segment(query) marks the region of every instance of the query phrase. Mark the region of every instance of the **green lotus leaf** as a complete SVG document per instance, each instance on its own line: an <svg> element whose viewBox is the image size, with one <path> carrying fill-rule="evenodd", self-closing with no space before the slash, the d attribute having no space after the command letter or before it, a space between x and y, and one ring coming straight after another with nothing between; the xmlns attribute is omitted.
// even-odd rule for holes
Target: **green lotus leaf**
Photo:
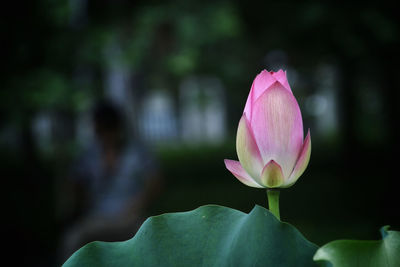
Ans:
<svg viewBox="0 0 400 267"><path fill-rule="evenodd" d="M86 245L73 254L63 266L202 266L271 266L275 267L284 266L316 266L312 258L317 249L316 245L306 240L298 230L289 224L280 222L265 208L257 206L248 214L230 208L213 205L207 205L188 212L171 213L148 218L133 238L123 242L93 242Z"/></svg>
<svg viewBox="0 0 400 267"><path fill-rule="evenodd" d="M396 267L400 266L400 232L396 231L388 231L389 226L386 226L381 228L382 240L371 241L351 240L339 240L333 241L319 248L314 256L314 260L324 267L352 267L356 266L369 267Z"/></svg>

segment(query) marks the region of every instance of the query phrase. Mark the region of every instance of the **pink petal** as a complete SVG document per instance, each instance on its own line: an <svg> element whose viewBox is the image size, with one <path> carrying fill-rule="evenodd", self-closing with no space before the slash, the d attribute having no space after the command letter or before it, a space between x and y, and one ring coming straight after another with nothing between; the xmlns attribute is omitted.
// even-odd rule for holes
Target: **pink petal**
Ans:
<svg viewBox="0 0 400 267"><path fill-rule="evenodd" d="M260 188L264 188L253 180L246 172L241 165L240 162L232 160L225 159L224 162L227 169L241 182L246 185L253 187Z"/></svg>
<svg viewBox="0 0 400 267"><path fill-rule="evenodd" d="M244 112L249 120L250 121L251 120L252 112L252 107L255 102L269 86L271 86L276 80L268 71L264 70L263 69L256 77L253 82L245 107Z"/></svg>
<svg viewBox="0 0 400 267"><path fill-rule="evenodd" d="M290 85L289 84L287 78L286 72L282 71L284 70L279 70L279 71L272 74L273 77L278 81L287 89L290 91L291 91Z"/></svg>
<svg viewBox="0 0 400 267"><path fill-rule="evenodd" d="M288 178L291 173L296 162L303 143L303 126L301 114L298 104L292 93L282 86L279 82L275 82L271 87L262 94L253 106L253 116L250 124L253 131L257 146L259 150L264 163L268 163L270 160L274 160L281 165L284 177Z"/></svg>
<svg viewBox="0 0 400 267"><path fill-rule="evenodd" d="M274 188L278 187L284 183L284 177L282 171L281 166L278 164L273 160L271 160L264 168L262 171L261 180L262 180L262 184L268 187L269 188Z"/></svg>
<svg viewBox="0 0 400 267"><path fill-rule="evenodd" d="M255 142L253 133L250 127L247 119L245 113L241 118L239 124L237 132L236 144L237 154L240 162L242 166L250 176L259 181L260 175L264 165L258 148L256 142Z"/></svg>
<svg viewBox="0 0 400 267"><path fill-rule="evenodd" d="M307 167L308 165L311 153L311 143L310 130L308 130L308 132L296 163L292 173L285 186L289 187L290 186L295 183L298 179L303 173Z"/></svg>

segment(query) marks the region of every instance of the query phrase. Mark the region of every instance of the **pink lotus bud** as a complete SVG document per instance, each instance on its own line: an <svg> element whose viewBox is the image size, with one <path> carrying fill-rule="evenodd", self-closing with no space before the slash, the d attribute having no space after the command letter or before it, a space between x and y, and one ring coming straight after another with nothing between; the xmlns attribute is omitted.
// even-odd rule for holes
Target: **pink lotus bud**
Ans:
<svg viewBox="0 0 400 267"><path fill-rule="evenodd" d="M236 147L239 161L229 160L224 160L227 169L240 181L249 186L261 188L269 188L288 187L294 184L307 167L311 152L310 131L304 140L301 111L288 83L285 72L281 70L277 72L269 72L264 70L254 79L245 107L244 112L240 120L237 132Z"/></svg>

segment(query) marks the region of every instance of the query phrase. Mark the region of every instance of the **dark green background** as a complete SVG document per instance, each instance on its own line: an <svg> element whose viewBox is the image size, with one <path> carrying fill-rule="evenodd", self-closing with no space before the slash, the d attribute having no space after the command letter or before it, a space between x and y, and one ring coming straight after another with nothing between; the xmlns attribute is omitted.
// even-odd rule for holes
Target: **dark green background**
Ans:
<svg viewBox="0 0 400 267"><path fill-rule="evenodd" d="M389 2L364 1L359 4L322 4L318 1L285 1L273 2L243 1L239 3L224 1L87 1L86 19L77 15L71 20L71 0L9 2L1 11L2 49L0 79L0 130L3 135L10 127L17 130L17 145L0 142L0 154L4 219L2 225L10 252L15 261L35 266L53 266L62 225L56 218L57 210L55 185L79 151L71 124L90 101L103 96L103 71L102 48L108 39L117 36L123 45L123 59L142 76L141 92L165 83L175 96L181 80L192 74L215 75L221 79L227 90L226 100L230 135L223 144L190 146L165 144L157 148L161 169L166 181L162 194L149 211L151 215L175 211L188 211L205 204L218 204L248 212L257 204L265 206L265 191L242 186L224 167L223 158L235 159L235 132L252 80L261 69L270 67L263 60L268 51L279 49L285 51L290 65L302 78L303 84L293 90L303 111L304 126L311 129L313 146L310 165L294 187L281 191L281 218L298 228L308 240L320 245L335 239L379 239L379 227L390 224L395 231L400 229L398 190L395 185L398 179L398 121L399 25L396 10ZM305 111L305 99L318 91L316 69L321 64L332 64L339 72L335 94L339 102L337 131L331 136L323 138L313 134L314 117ZM35 115L44 110L55 112L62 123L51 151L40 151L35 143L30 125ZM77 84L73 77L78 65L92 73L94 78L91 82ZM377 104L370 109L370 102Z"/></svg>

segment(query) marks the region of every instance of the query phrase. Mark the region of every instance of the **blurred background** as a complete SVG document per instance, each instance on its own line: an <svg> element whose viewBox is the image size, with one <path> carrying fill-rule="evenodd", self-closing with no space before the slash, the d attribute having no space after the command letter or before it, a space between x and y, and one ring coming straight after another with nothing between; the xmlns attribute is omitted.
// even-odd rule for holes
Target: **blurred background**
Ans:
<svg viewBox="0 0 400 267"><path fill-rule="evenodd" d="M281 218L297 227L309 240L319 245L337 239L380 239L378 229L385 224L400 231L399 195L396 183L399 178L397 154L399 150L398 128L399 52L399 26L397 9L385 1L348 5L323 4L318 1L241 2L217 1L174 1L39 0L20 2L8 1L1 11L2 50L0 80L0 169L3 204L2 227L9 251L15 262L32 266L58 266L68 255L64 247L71 243L71 230L81 218L88 218L89 210L102 199L93 183L98 177L118 176L122 181L133 173L139 173L142 180L124 193L127 199L135 194L135 210L141 219L135 218L135 226L148 216L170 212L191 210L206 204L217 204L249 212L255 204L266 206L266 191L243 186L225 168L223 159L237 159L235 148L236 131L252 81L261 70L287 70L288 79L302 111L305 130L310 127L313 145L311 160L308 168L295 186L281 191ZM103 240L123 240L133 235L136 228L131 226L129 235L112 235ZM114 216L111 211L107 218L115 223ZM102 211L115 206L103 204ZM110 186L106 183L99 186L105 190Z"/></svg>

